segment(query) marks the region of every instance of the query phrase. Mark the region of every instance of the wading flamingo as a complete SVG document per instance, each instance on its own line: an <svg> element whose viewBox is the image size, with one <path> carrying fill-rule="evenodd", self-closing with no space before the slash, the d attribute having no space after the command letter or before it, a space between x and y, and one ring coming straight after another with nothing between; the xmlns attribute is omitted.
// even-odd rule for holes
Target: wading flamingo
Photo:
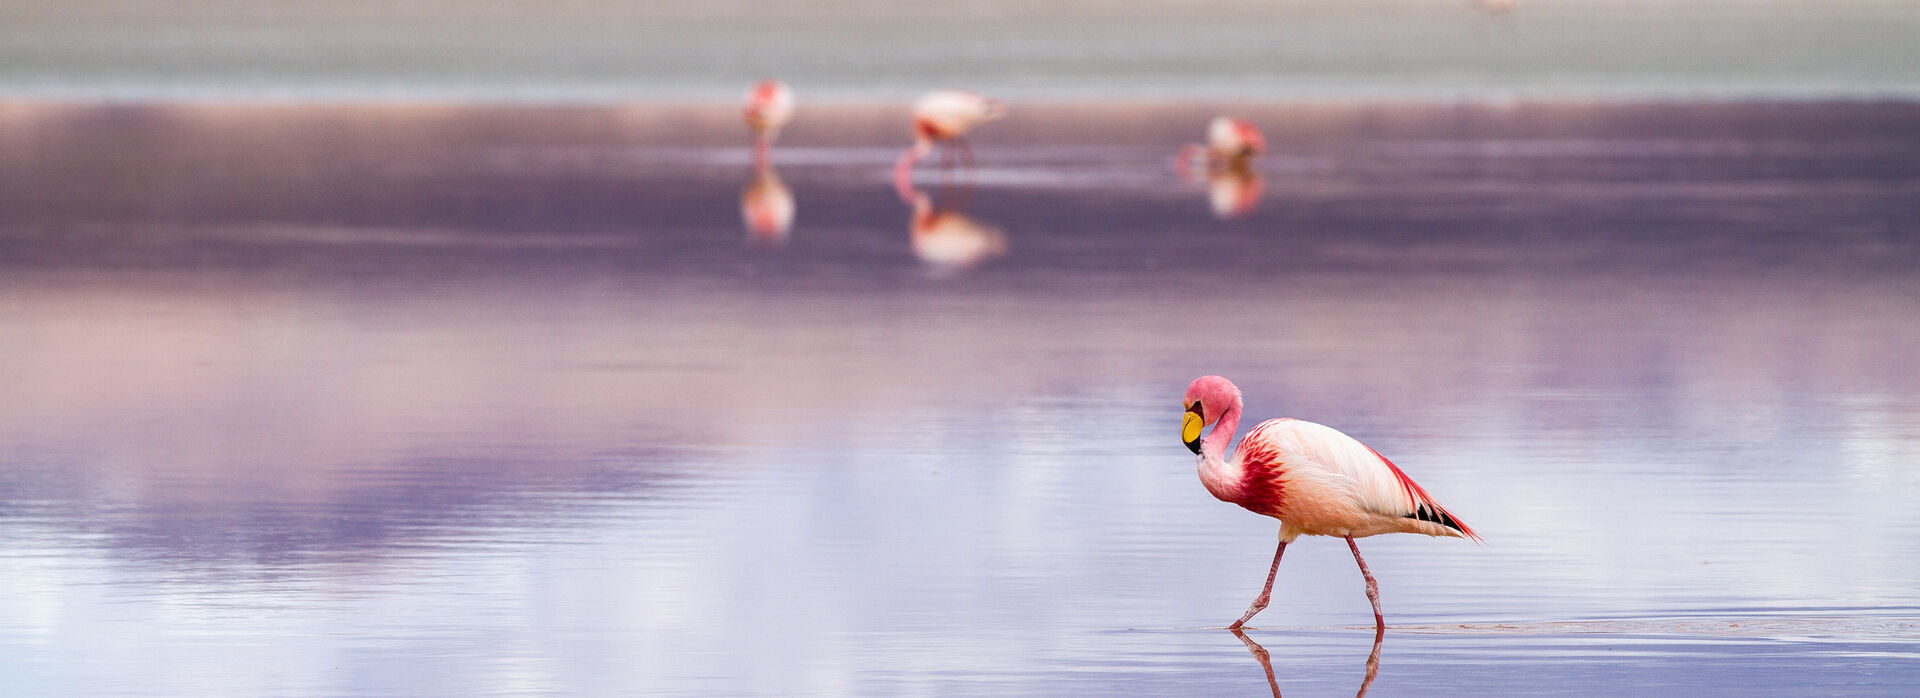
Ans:
<svg viewBox="0 0 1920 698"><path fill-rule="evenodd" d="M1202 172L1216 172L1224 170L1247 170L1252 160L1266 150L1264 135L1255 126L1245 121L1218 115L1211 121L1208 128L1206 144L1190 143L1182 147L1176 158L1175 168L1183 179L1192 179L1194 161L1203 161Z"/></svg>
<svg viewBox="0 0 1920 698"><path fill-rule="evenodd" d="M1344 537L1358 563L1374 613L1377 634L1385 630L1376 583L1359 552L1354 539L1385 533L1409 533L1482 539L1465 524L1459 521L1391 462L1366 445L1328 426L1290 418L1271 419L1253 427L1228 459L1225 451L1238 425L1243 404L1240 391L1224 377L1208 375L1194 380L1185 391L1182 440L1198 457L1198 474L1205 488L1217 498L1280 521L1279 543L1264 587L1244 615L1227 628L1238 629L1267 605L1279 562L1287 545L1302 534ZM1201 430L1208 426L1214 427L1203 439Z"/></svg>
<svg viewBox="0 0 1920 698"><path fill-rule="evenodd" d="M744 109L744 118L755 139L755 166L763 166L767 162L771 145L777 138L781 130L792 118L795 106L793 93L786 84L778 80L769 79L760 81L749 88Z"/></svg>
<svg viewBox="0 0 1920 698"><path fill-rule="evenodd" d="M936 142L948 143L958 151L965 164L972 165L972 155L963 137L981 123L1001 118L1005 113L1004 103L970 91L958 90L937 90L925 94L914 103L911 114L914 142L897 160L894 170L895 190L904 202L912 203L911 175L913 166L931 153Z"/></svg>

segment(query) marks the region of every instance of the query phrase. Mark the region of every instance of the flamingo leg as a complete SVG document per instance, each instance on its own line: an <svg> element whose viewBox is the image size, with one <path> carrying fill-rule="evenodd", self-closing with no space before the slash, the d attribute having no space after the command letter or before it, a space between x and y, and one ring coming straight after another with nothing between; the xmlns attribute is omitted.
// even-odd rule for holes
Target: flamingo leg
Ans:
<svg viewBox="0 0 1920 698"><path fill-rule="evenodd" d="M1253 602L1245 614L1226 629L1232 630L1239 629L1249 620L1268 605L1272 586L1279 564L1287 543L1282 541L1278 546L1263 589Z"/></svg>
<svg viewBox="0 0 1920 698"><path fill-rule="evenodd" d="M755 171L763 171L769 168L770 160L770 140L763 136L756 138L754 148L754 167Z"/></svg>
<svg viewBox="0 0 1920 698"><path fill-rule="evenodd" d="M1371 602L1376 623L1376 630L1377 634L1383 633L1385 627L1378 595L1378 586L1362 557L1353 538L1349 534L1346 538L1365 580L1367 596Z"/></svg>

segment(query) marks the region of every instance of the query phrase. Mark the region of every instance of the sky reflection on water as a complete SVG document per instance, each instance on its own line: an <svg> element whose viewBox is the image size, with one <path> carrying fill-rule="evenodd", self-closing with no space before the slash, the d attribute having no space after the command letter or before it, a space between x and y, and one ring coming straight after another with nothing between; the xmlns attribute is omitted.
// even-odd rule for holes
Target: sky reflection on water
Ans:
<svg viewBox="0 0 1920 698"><path fill-rule="evenodd" d="M982 136L968 213L1006 236L1006 256L929 275L884 176L897 128L810 143L803 116L773 157L800 210L782 247L741 239L743 151L718 127L668 142L607 112L347 113L11 112L0 192L0 523L8 572L0 582L0 675L14 693L491 694L609 692L1264 693L1266 677L1241 641L1220 630L1257 590L1276 526L1207 497L1176 438L1178 390L1199 373L1227 374L1245 389L1251 418L1291 415L1336 425L1386 453L1488 538L1487 546L1395 536L1364 540L1390 624L1372 694L1893 693L1920 676L1914 494L1920 491L1920 246L1920 145L1891 106L1734 106L1565 112L1250 112L1279 121L1259 208L1223 222L1167 169L1167 156L1201 117L1133 122L1107 146L1022 147L1059 121L1015 116ZM1311 539L1290 552L1254 638L1272 652L1277 687L1290 694L1350 694L1364 679L1370 614L1345 547Z"/></svg>

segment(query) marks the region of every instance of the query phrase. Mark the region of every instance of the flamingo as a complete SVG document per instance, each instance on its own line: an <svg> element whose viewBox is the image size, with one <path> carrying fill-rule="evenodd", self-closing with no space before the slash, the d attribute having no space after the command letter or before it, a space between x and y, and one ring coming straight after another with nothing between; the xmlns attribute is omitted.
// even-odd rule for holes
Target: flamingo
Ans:
<svg viewBox="0 0 1920 698"><path fill-rule="evenodd" d="M1191 143L1183 146L1176 158L1175 165L1182 178L1189 178L1193 162L1197 160L1204 160L1205 171L1211 172L1226 169L1247 170L1253 158L1263 153L1267 147L1263 134L1249 122L1224 116L1217 116L1209 123L1207 144Z"/></svg>
<svg viewBox="0 0 1920 698"><path fill-rule="evenodd" d="M930 154L936 141L953 144L967 163L971 165L971 152L963 140L965 135L982 123L1000 118L1005 114L1004 103L970 91L958 90L936 90L923 95L911 108L914 143L901 154L895 165L894 178L896 191L904 202L912 203L911 175L913 166Z"/></svg>
<svg viewBox="0 0 1920 698"><path fill-rule="evenodd" d="M1185 391L1182 440L1198 457L1198 474L1205 488L1218 499L1281 521L1279 543L1264 587L1244 615L1227 628L1237 630L1267 605L1279 562L1288 544L1302 534L1344 537L1362 573L1379 635L1385 630L1376 584L1354 539L1385 533L1416 533L1439 537L1463 537L1482 541L1473 530L1450 513L1388 459L1356 439L1325 425L1289 418L1271 419L1253 427L1228 459L1227 446L1237 428L1243 404L1240 390L1224 377L1209 375L1194 380ZM1209 425L1214 428L1202 439L1202 430Z"/></svg>
<svg viewBox="0 0 1920 698"><path fill-rule="evenodd" d="M747 93L744 117L749 128L755 137L755 163L762 166L767 160L771 146L781 130L792 118L795 106L794 96L790 88L780 80L769 79L753 84Z"/></svg>

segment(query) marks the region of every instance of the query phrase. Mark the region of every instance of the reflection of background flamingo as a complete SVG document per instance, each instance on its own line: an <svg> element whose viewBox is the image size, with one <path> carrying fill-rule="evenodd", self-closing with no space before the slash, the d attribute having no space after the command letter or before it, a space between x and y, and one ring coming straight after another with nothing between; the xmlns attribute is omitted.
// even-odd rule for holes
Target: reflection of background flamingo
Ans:
<svg viewBox="0 0 1920 698"><path fill-rule="evenodd" d="M920 190L910 190L906 195L912 210L909 227L911 247L916 257L937 273L951 273L970 268L990 259L1005 256L1007 249L1006 234L999 228L981 223L953 208L936 208L931 196Z"/></svg>
<svg viewBox="0 0 1920 698"><path fill-rule="evenodd" d="M1223 169L1248 168L1252 159L1265 151L1266 143L1263 134L1254 125L1242 120L1220 116L1209 122L1207 144L1191 143L1183 146L1176 158L1175 166L1181 177L1191 179L1194 160L1204 161L1200 171L1211 172Z"/></svg>
<svg viewBox="0 0 1920 698"><path fill-rule="evenodd" d="M763 160L754 170L754 177L743 190L741 196L741 209L742 217L749 234L755 241L770 245L779 245L785 242L793 220L796 208L795 201L790 189L784 184L772 166Z"/></svg>
<svg viewBox="0 0 1920 698"><path fill-rule="evenodd" d="M905 202L912 203L911 173L913 165L931 153L935 142L949 143L958 152L968 166L972 164L972 155L963 137L980 123L1000 118L1006 112L1003 103L969 91L957 90L937 90L922 96L913 106L911 114L914 142L896 161L894 177L896 191Z"/></svg>
<svg viewBox="0 0 1920 698"><path fill-rule="evenodd" d="M1255 210L1264 187L1264 181L1261 175L1247 167L1221 169L1208 174L1208 196L1210 206L1216 217L1224 220L1242 217Z"/></svg>
<svg viewBox="0 0 1920 698"><path fill-rule="evenodd" d="M795 107L794 96L789 87L781 81L769 79L756 83L749 89L744 110L745 121L755 137L755 161L757 166L762 166L768 161L770 148L782 129L792 118Z"/></svg>
<svg viewBox="0 0 1920 698"><path fill-rule="evenodd" d="M1280 540L1265 586L1246 613L1228 628L1238 629L1267 605L1277 567L1287 545L1302 534L1345 537L1362 572L1379 632L1385 629L1376 583L1358 550L1355 538L1397 532L1480 539L1470 528L1456 519L1396 466L1368 446L1332 428L1310 422L1285 418L1268 420L1252 428L1228 461L1224 453L1239 423L1242 406L1241 392L1228 380L1218 376L1203 376L1190 384L1181 403L1188 409L1182 425L1182 440L1199 457L1198 470L1204 486L1219 499L1281 521ZM1201 430L1211 424L1214 428L1203 440Z"/></svg>
<svg viewBox="0 0 1920 698"><path fill-rule="evenodd" d="M1280 698L1281 694L1271 662L1270 653L1239 628L1232 628L1231 632L1240 639L1261 665L1274 698ZM1384 632L1377 629L1374 638L1371 652L1366 662L1363 680L1356 694L1356 698L1364 698L1378 672L1380 654Z"/></svg>

